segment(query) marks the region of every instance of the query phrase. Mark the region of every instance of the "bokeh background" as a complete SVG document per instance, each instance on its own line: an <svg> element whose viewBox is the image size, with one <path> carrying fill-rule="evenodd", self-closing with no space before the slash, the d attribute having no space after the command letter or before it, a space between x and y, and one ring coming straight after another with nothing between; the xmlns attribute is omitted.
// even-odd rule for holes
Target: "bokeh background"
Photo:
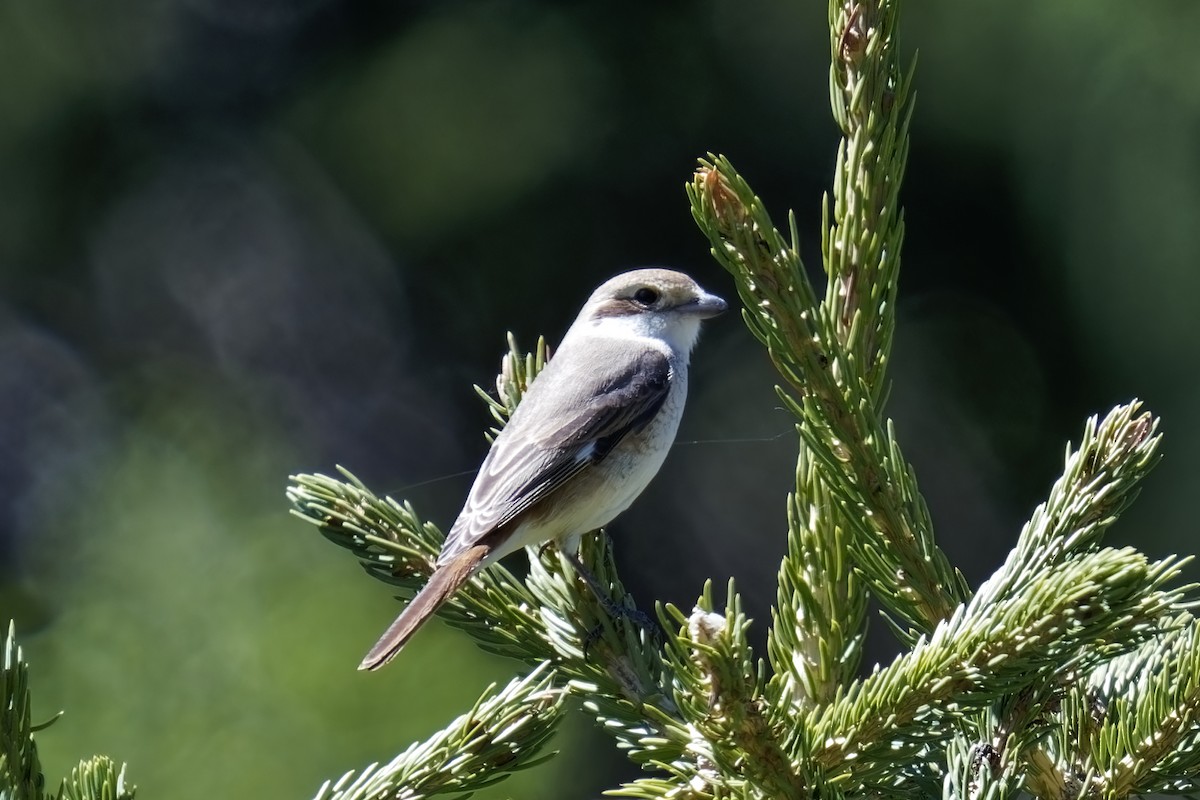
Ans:
<svg viewBox="0 0 1200 800"><path fill-rule="evenodd" d="M362 676L353 667L398 606L343 553L286 513L286 475L347 465L372 487L411 499L429 520L449 524L467 487L483 449L487 417L470 384L490 384L509 329L523 341L560 336L591 287L618 270L655 263L687 268L716 293L734 294L691 221L682 188L700 154L728 153L780 219L795 207L810 269L819 270L820 198L831 177L837 135L828 114L825 4L775 0L675 2L383 2L379 0L5 0L0 18L0 618L14 617L33 668L37 716L66 715L39 738L52 779L97 751L126 762L144 797L310 797L322 780L393 754L439 727L514 666L477 653L464 637L436 624L386 672ZM1195 549L1200 261L1200 6L1188 0L957 1L906 4L902 46L920 54L912 151L904 197L908 225L890 408L950 556L976 584L998 564L1087 416L1137 395L1165 418L1166 458L1112 538L1158 554ZM645 606L657 597L689 607L706 577L737 578L762 634L773 594L795 444L764 357L732 314L710 326L695 359L693 400L677 447L657 482L613 530L624 575ZM487 797L588 798L631 772L582 716L561 733L561 758L498 787ZM876 625L870 658L887 658L893 644Z"/></svg>

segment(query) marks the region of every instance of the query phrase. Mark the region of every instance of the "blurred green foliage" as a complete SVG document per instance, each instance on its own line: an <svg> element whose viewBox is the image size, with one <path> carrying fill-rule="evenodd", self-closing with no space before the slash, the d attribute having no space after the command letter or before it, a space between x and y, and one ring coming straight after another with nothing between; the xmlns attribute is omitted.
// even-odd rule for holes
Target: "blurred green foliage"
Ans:
<svg viewBox="0 0 1200 800"><path fill-rule="evenodd" d="M389 755L436 728L511 666L485 658L444 628L431 631L382 677L356 676L352 667L396 605L341 554L285 515L284 476L343 462L376 486L400 488L474 466L488 417L469 385L489 383L508 328L525 340L560 335L588 288L620 269L655 262L688 269L718 292L721 285L680 189L703 151L727 151L772 207L795 207L813 266L821 197L833 166L824 8L799 2L579 3L200 0L131 3L11 0L0 7L0 453L0 617L16 616L43 714L68 713L41 738L51 775L95 751L126 761L145 796L306 796L325 778ZM907 227L891 409L949 555L975 581L996 565L1057 470L1062 445L1085 415L1136 395L1164 418L1166 461L1115 535L1135 538L1153 554L1190 547L1190 491L1199 476L1196 282L1200 279L1200 64L1191 56L1200 7L1186 0L987 3L909 3L901 44L920 51L913 143L904 198ZM637 596L690 604L706 576L739 578L750 615L763 620L784 540L783 497L791 480L790 423L775 408L770 369L736 323L706 333L681 445L647 495L614 527L618 557ZM582 796L614 781L606 745L583 725L563 737L565 755L491 796ZM466 487L462 478L407 492L427 517L448 524Z"/></svg>
<svg viewBox="0 0 1200 800"><path fill-rule="evenodd" d="M266 491L295 454L268 419L251 420L220 403L203 385L191 385L174 403L157 405L132 422L119 443L97 466L101 476L92 494L67 511L33 556L50 580L40 588L60 609L47 635L31 640L35 702L45 718L64 708L66 715L40 737L43 760L51 777L84 756L98 751L128 761L143 793L183 797L240 796L309 796L323 780L375 760L385 760L472 702L488 681L506 679L513 665L479 655L467 641L438 626L423 640L420 659L401 661L386 673L369 678L354 672L355 660L394 607L374 584L330 563L328 548L316 538L296 536L295 520L271 507ZM494 795L555 796L538 786L571 768L567 759L534 773L520 775ZM568 732L559 743L568 748L575 737Z"/></svg>

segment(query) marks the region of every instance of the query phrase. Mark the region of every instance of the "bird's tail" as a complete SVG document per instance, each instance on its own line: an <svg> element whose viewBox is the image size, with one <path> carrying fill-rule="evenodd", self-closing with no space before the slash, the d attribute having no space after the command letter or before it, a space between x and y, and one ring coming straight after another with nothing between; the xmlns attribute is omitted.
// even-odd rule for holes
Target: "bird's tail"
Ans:
<svg viewBox="0 0 1200 800"><path fill-rule="evenodd" d="M428 582L413 598L360 663L359 670L374 670L380 668L396 656L404 645L419 628L470 578L491 548L486 545L476 545L463 552L448 562L436 568Z"/></svg>

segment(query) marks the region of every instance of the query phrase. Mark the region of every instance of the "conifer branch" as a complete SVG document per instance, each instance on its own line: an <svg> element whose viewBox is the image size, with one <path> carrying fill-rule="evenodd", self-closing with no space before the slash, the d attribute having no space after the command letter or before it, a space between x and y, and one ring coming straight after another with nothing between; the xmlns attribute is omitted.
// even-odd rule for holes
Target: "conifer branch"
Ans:
<svg viewBox="0 0 1200 800"><path fill-rule="evenodd" d="M476 791L498 782L517 770L534 766L552 755L538 756L553 735L562 716L564 693L554 687L553 669L539 668L522 678L515 679L499 692L490 687L471 710L425 741L412 745L388 764L369 766L357 773L349 771L336 782L326 782L315 795L315 800L374 800L385 797L395 800L414 800L441 795L457 795Z"/></svg>
<svg viewBox="0 0 1200 800"><path fill-rule="evenodd" d="M38 756L31 713L28 665L24 660L23 652L16 642L14 622L10 621L4 643L3 678L0 696L0 796L17 800L40 800L44 796L45 782Z"/></svg>
<svg viewBox="0 0 1200 800"><path fill-rule="evenodd" d="M600 586L588 587L563 555L557 552L536 557L532 551L528 585L541 605L545 637L552 643L561 674L568 679L568 691L582 699L583 706L636 762L646 764L680 759L692 739L672 696L675 678L669 664L664 661L651 621L640 612L616 575L610 539L603 535L582 541L580 558Z"/></svg>
<svg viewBox="0 0 1200 800"><path fill-rule="evenodd" d="M1089 797L1120 797L1159 793L1194 793L1200 786L1200 624L1186 612L1164 623L1165 633L1131 653L1103 664L1068 692L1062 703L1062 723L1048 742L1038 783L1040 790L1052 797L1065 797L1067 792L1079 790L1077 775L1088 775L1085 791Z"/></svg>
<svg viewBox="0 0 1200 800"><path fill-rule="evenodd" d="M714 773L719 773L726 786L749 785L773 798L799 798L807 796L806 784L783 745L787 732L779 726L764 692L765 684L764 665L756 660L746 634L749 623L741 608L741 602L730 580L724 614L715 613L710 582L690 616L669 605L665 611L678 628L678 634L668 642L671 662L679 679L678 702L685 719L706 743L705 751Z"/></svg>
<svg viewBox="0 0 1200 800"><path fill-rule="evenodd" d="M768 653L773 673L771 695L784 698L802 708L828 703L838 690L856 677L866 631L866 592L847 557L850 531L821 476L822 472L801 440L799 450L795 491L788 496L788 553L780 565L776 607L772 610L773 626L768 635Z"/></svg>
<svg viewBox="0 0 1200 800"><path fill-rule="evenodd" d="M1004 565L978 590L973 603L995 603L1016 587L1030 581L1032 572L1097 550L1104 531L1134 498L1141 480L1157 462L1160 437L1157 433L1158 419L1141 412L1138 401L1113 409L1101 422L1094 416L1087 421L1079 447L1073 451L1068 447L1063 475L1055 482L1047 502L1037 507ZM1030 686L1019 694L1000 699L972 725L967 725L948 749L952 783L947 798L1007 797L1019 789L1027 767L1029 784L1044 788L1064 785L1062 773L1051 758L1035 749L1041 738L1052 732L1066 730L1059 712L1065 693L1078 692L1080 685L1061 682ZM1080 656L1094 663L1111 654L1111 645L1099 642ZM1087 741L1073 735L1067 761L1088 762L1086 753L1075 750ZM1177 600L1164 602L1165 612L1172 613ZM1087 665L1077 664L1076 672L1083 672Z"/></svg>
<svg viewBox="0 0 1200 800"><path fill-rule="evenodd" d="M860 374L875 411L881 411L887 385L885 376L895 324L895 304L904 228L899 198L909 146L909 124L913 108L911 93L912 67L905 74L899 66L895 36L899 3L892 0L832 0L829 5L831 65L830 72L830 98L834 118L843 134L838 150L831 208L828 193L823 199L822 254L829 281L822 314L830 321L856 374Z"/></svg>
<svg viewBox="0 0 1200 800"><path fill-rule="evenodd" d="M838 337L838 324L824 313L799 259L793 219L790 243L774 226L761 202L725 157L705 159L688 189L695 218L710 239L714 256L735 277L745 308L743 316L752 333L764 343L780 375L790 384L792 394L780 389L780 398L798 419L803 440L827 470L829 490L844 506L843 518L855 528L851 543L855 564L880 602L913 631L929 631L969 595L965 582L933 540L932 524L910 467L903 458L890 424L884 424L875 413L874 398L857 363Z"/></svg>
<svg viewBox="0 0 1200 800"><path fill-rule="evenodd" d="M483 649L521 660L531 665L553 664L558 682L577 697L636 762L651 764L668 763L683 759L684 769L692 763L685 755L692 736L672 700L674 680L649 630L636 621L638 610L616 575L610 542L605 535L583 540L579 556L598 582L598 587L586 586L563 556L553 550L530 549L530 572L524 584L503 567L492 566L476 575L438 611L443 620L469 633ZM378 498L344 470L351 483L319 475L295 475L288 490L294 513L355 554L375 578L407 588L420 584L431 569L443 537L434 525L419 521L411 507L389 498ZM629 618L615 619L612 615L614 607L626 608Z"/></svg>
<svg viewBox="0 0 1200 800"><path fill-rule="evenodd" d="M57 720L57 716L39 725L33 724L31 714L32 702L29 684L29 666L16 640L15 624L10 620L3 646L3 665L0 674L0 800L41 800L52 796L46 792L46 782L39 760L35 735ZM82 760L63 781L55 798L59 800L133 800L136 788L126 780L125 767L102 755Z"/></svg>
<svg viewBox="0 0 1200 800"><path fill-rule="evenodd" d="M1101 422L1094 416L1087 420L1079 447L1073 452L1068 445L1063 475L1054 483L1047 501L1036 508L1001 570L979 590L984 594L999 594L1009 590L1014 583L1025 580L1030 570L1047 563L1056 563L1071 555L1095 550L1106 530L1137 496L1140 482L1157 463L1161 436L1157 433L1158 419L1142 411L1140 402L1136 400L1113 409Z"/></svg>
<svg viewBox="0 0 1200 800"><path fill-rule="evenodd" d="M920 754L926 744L948 736L948 726L966 721L966 716L1002 697L1042 683L1075 664L1094 658L1098 647L1110 655L1124 651L1158 633L1160 617L1183 601L1180 590L1164 591L1163 586L1178 575L1178 563L1170 559L1151 563L1138 551L1128 548L1088 553L1041 570L1010 595L996 601L975 599L888 667L855 684L826 708L814 725L815 759L825 767L829 780L864 788L893 779L892 766Z"/></svg>
<svg viewBox="0 0 1200 800"><path fill-rule="evenodd" d="M846 525L854 525L856 564L877 596L912 631L927 631L968 595L963 582L933 542L931 521L889 426L879 418L887 384L885 376L895 322L895 300L903 226L898 199L908 148L911 72L904 76L898 65L894 42L897 2L837 2L830 3L831 61L831 104L844 138L839 146L831 210L828 195L823 202L823 260L829 282L823 303L819 305L798 257L794 218L790 218L790 243L775 229L761 203L724 157L704 160L689 190L695 217L712 242L715 257L738 278L749 326L768 348L779 371L800 399L783 398L801 422L801 436L827 468L831 493L842 501ZM799 489L802 494L821 495L821 471L814 471ZM853 618L831 620L827 627L860 627ZM899 572L905 585L896 597L893 576ZM822 663L816 671L833 671L833 663Z"/></svg>
<svg viewBox="0 0 1200 800"><path fill-rule="evenodd" d="M789 215L790 243L775 229L764 207L726 158L709 156L688 188L694 216L713 244L713 254L738 280L747 322L799 398L799 403L780 391L785 403L800 420L804 441L827 466L831 492L845 504L841 511L854 533L855 564L883 604L907 627L906 638L930 629L970 593L934 543L930 517L890 427L881 417L895 316L895 299L904 227L898 199L908 148L911 74L901 72L894 43L899 3L886 0L832 0L829 7L831 46L830 94L834 117L844 134L838 152L831 211L828 195L823 202L823 260L829 283L820 307L799 258L794 215ZM818 473L802 488L820 495ZM901 593L895 592L894 575L901 574Z"/></svg>
<svg viewBox="0 0 1200 800"><path fill-rule="evenodd" d="M819 313L831 341L837 341L849 374L859 373L867 394L864 411L880 417L886 392L886 371L895 323L895 304L903 229L898 197L908 151L908 129L912 106L907 88L912 78L899 72L893 39L896 19L896 3L830 3L831 63L830 84L832 111L843 133L835 168L832 219L828 194L823 199L823 262L829 283ZM810 457L808 444L802 441L798 452L796 493L788 502L789 550L781 569L774 636L785 640L770 650L774 670L787 676L795 703L823 700L855 674L865 627L865 595L845 555L857 508L830 503L833 494L825 483L838 480L839 471L824 469ZM923 619L934 622L946 613L945 607L925 609ZM789 664L783 652L796 654ZM920 524L928 529L927 514Z"/></svg>
<svg viewBox="0 0 1200 800"><path fill-rule="evenodd" d="M57 800L132 800L135 788L128 784L125 775L125 766L117 764L105 756L97 756L81 762L64 781Z"/></svg>
<svg viewBox="0 0 1200 800"><path fill-rule="evenodd" d="M436 526L420 519L412 505L376 496L349 471L339 467L345 481L321 475L293 475L287 493L295 516L317 526L326 538L352 552L371 576L398 587L407 595L412 596L431 575L444 536ZM468 630L486 650L510 657L529 657L531 647L536 648L536 658L548 658L553 654L548 645L537 646L541 624L535 598L515 576L501 565L478 574L441 609L440 616L451 624Z"/></svg>

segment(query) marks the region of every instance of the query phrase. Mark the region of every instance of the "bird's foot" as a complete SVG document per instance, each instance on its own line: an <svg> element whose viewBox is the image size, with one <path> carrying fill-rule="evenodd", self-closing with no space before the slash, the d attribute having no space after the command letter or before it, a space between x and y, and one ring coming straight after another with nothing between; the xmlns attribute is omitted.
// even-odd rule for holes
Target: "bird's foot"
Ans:
<svg viewBox="0 0 1200 800"><path fill-rule="evenodd" d="M632 622L645 632L655 645L661 643L662 631L658 624L646 613L639 609L622 606L611 602L605 605L605 609L617 624L621 624L625 620ZM601 623L594 626L585 636L582 644L583 654L586 659L592 645L596 644L603 636L605 625Z"/></svg>

